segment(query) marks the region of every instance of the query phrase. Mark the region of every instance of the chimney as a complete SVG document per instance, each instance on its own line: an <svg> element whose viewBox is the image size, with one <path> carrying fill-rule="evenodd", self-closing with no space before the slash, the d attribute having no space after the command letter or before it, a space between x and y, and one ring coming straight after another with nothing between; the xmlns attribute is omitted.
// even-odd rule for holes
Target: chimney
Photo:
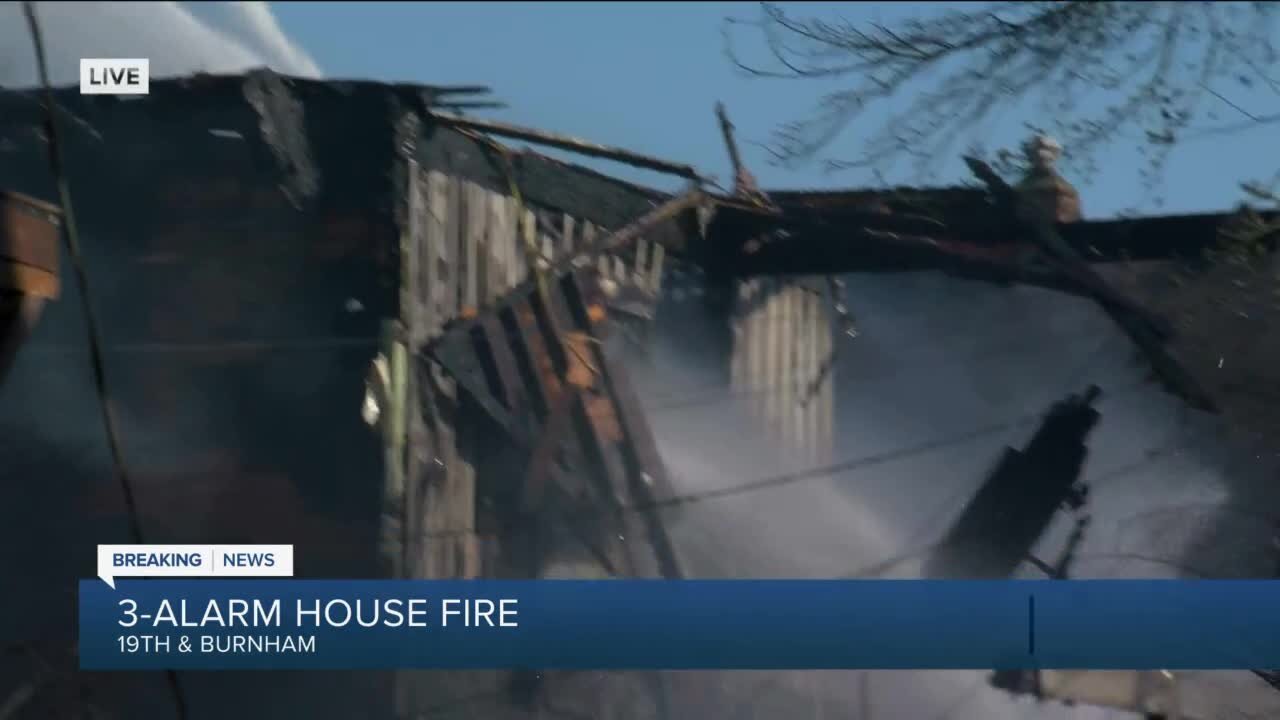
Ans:
<svg viewBox="0 0 1280 720"><path fill-rule="evenodd" d="M1018 187L1023 207L1038 218L1047 215L1057 222L1066 223L1079 221L1082 217L1080 198L1076 189L1058 173L1055 164L1062 153L1062 148L1056 141L1045 135L1038 135L1023 145L1030 168Z"/></svg>

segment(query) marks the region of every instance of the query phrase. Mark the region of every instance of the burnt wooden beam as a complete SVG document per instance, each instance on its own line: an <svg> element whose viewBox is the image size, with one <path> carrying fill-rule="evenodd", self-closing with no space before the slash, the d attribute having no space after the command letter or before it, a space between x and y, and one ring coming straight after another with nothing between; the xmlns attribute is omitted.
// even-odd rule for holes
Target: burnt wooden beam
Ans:
<svg viewBox="0 0 1280 720"><path fill-rule="evenodd" d="M1059 227L1074 227L1079 234L1088 223L1057 225L1046 219L1028 222L1018 216L1016 193L981 162L969 161L976 175L987 180L996 203L985 210L986 225L971 223L953 226L928 216L874 210L862 203L810 209L793 197L786 207L768 209L719 199L706 240L695 259L713 276L735 277L933 270L1000 284L1032 284L1091 298L1097 301L1146 356L1162 385L1197 409L1216 412L1216 402L1169 352L1164 343L1171 330L1167 322L1104 282L1091 265L1095 255L1062 238ZM1227 219L1224 215L1217 224L1198 223L1199 248L1210 248L1218 241L1218 226ZM1135 220L1107 226L1132 231L1143 226Z"/></svg>
<svg viewBox="0 0 1280 720"><path fill-rule="evenodd" d="M1059 236L1053 223L1046 217L1027 218L1020 210L1017 193L986 164L973 158L964 158L971 170L986 183L999 203L1009 213L1022 220L1022 229L1052 266L1087 292L1112 318L1148 358L1156 375L1169 390L1197 409L1212 412L1217 412L1216 403L1188 371L1175 360L1166 347L1165 341L1172 331L1168 323L1110 286L1088 264L1076 251Z"/></svg>
<svg viewBox="0 0 1280 720"><path fill-rule="evenodd" d="M544 419L549 417L554 403L562 389L549 348L548 338L541 334L531 300L537 293L525 294L500 314L513 342L518 368L535 406L537 414Z"/></svg>
<svg viewBox="0 0 1280 720"><path fill-rule="evenodd" d="M471 341L473 336L469 333L461 332L442 337L440 342L434 343L430 353L420 357L421 372L427 371L426 365L433 361L437 362L471 397L478 407L518 444L532 446L527 424L522 417L498 400L498 396L510 396L506 388L523 388L523 380L518 375L514 378L494 375L487 379L480 357ZM489 383L493 377L500 378L497 392Z"/></svg>
<svg viewBox="0 0 1280 720"><path fill-rule="evenodd" d="M460 111L484 109L505 109L509 106L503 102L490 101L460 102L450 102L438 101L441 107L445 107L456 113Z"/></svg>
<svg viewBox="0 0 1280 720"><path fill-rule="evenodd" d="M1081 294L1083 290L1054 270L1027 266L1022 260L1027 247L1013 244L983 244L961 239L929 219L872 213L846 215L847 221L786 217L781 214L718 210L708 234L711 242L699 259L710 276L747 278L786 275L806 276L836 273L867 272L902 272L936 270L957 276L1004 284L1028 283ZM757 247L740 248L738 239L763 234L771 238Z"/></svg>
<svg viewBox="0 0 1280 720"><path fill-rule="evenodd" d="M778 208L772 211L725 198L712 197L716 211L706 241L695 250L696 259L710 270L727 268L744 275L771 274L771 267L787 274L820 274L826 272L887 272L922 269L946 269L954 254L1015 257L1027 245L1025 234L979 193L947 190L935 210L924 200L895 201L898 191L886 193L878 209L874 193L770 193ZM1050 224L1066 246L1089 265L1117 262L1168 261L1196 261L1221 242L1221 231L1235 219L1234 213L1208 213L1057 223ZM753 253L749 240L768 233L776 236ZM1259 212L1263 221L1280 221L1280 212ZM910 246L929 249L911 251Z"/></svg>
<svg viewBox="0 0 1280 720"><path fill-rule="evenodd" d="M611 408L616 414L622 436L620 446L627 464L629 484L626 490L631 506L638 506L643 514L648 538L657 559L659 575L669 579L683 578L683 570L658 508L660 502L673 498L675 494L650 427L645 417L637 396L631 387L625 371L608 356L591 316L590 308L601 293L590 276L571 275L563 278L562 283L570 310L579 324L586 327L596 342L590 343L590 348L605 385L605 390L612 400Z"/></svg>
<svg viewBox="0 0 1280 720"><path fill-rule="evenodd" d="M667 200L631 223L615 231L602 240L594 250L598 252L615 252L631 244L657 227L672 221L678 221L682 216L698 208L704 202L706 195L700 190L694 189L683 194Z"/></svg>
<svg viewBox="0 0 1280 720"><path fill-rule="evenodd" d="M596 284L591 277L569 276L562 280L570 310L579 324L588 328L593 341L589 346L594 359L600 369L603 382L614 400L628 445L632 450L634 463L642 481L639 489L647 502L665 502L676 495L659 453L656 440L646 419L637 394L632 387L625 371L604 349L599 332L589 328L600 327L590 319L591 298L598 295L599 291L591 286Z"/></svg>
<svg viewBox="0 0 1280 720"><path fill-rule="evenodd" d="M985 183L995 198L998 206L1007 216L1019 220L1019 235L1027 237L1045 259L1065 276L1077 284L1107 309L1114 316L1125 316L1123 323L1135 332L1163 339L1171 332L1166 322L1107 284L1089 265L1078 251L1063 240L1051 219L1046 215L1028 219L1017 192L985 163L967 156L965 160L973 173Z"/></svg>
<svg viewBox="0 0 1280 720"><path fill-rule="evenodd" d="M555 473L557 455L572 425L572 421L578 393L574 391L566 391L560 393L554 402L549 415L541 429L536 443L530 456L528 468L522 491L522 499L521 504L523 512L532 512L541 506L546 492L546 488Z"/></svg>
<svg viewBox="0 0 1280 720"><path fill-rule="evenodd" d="M734 133L734 126L728 117L727 110L723 103L717 103L715 109L717 117L733 171L733 191L735 196L761 201L767 204L767 197L760 191L755 178L746 168L741 157Z"/></svg>
<svg viewBox="0 0 1280 720"><path fill-rule="evenodd" d="M455 85L453 86L431 86L431 92L435 95L441 96L452 95L485 95L493 93L490 87L482 85Z"/></svg>
<svg viewBox="0 0 1280 720"><path fill-rule="evenodd" d="M663 160L636 152L592 142L566 135L523 127L497 121L466 117L434 111L431 116L439 122L457 127L574 152L585 156L615 161L641 168L674 175L696 181L702 178L692 166Z"/></svg>
<svg viewBox="0 0 1280 720"><path fill-rule="evenodd" d="M473 331L484 345L478 354L485 369L490 387L496 388L498 396L509 410L519 413L524 409L525 395L518 373L515 359L505 337L505 331L500 321L492 315L486 313L478 318Z"/></svg>
<svg viewBox="0 0 1280 720"><path fill-rule="evenodd" d="M500 305L471 320L456 325L426 349L493 420L508 433L512 443L530 452L530 462L521 504L527 512L553 483L570 495L583 492L558 470L557 453L566 446L585 457L604 483L599 490L615 504L626 537L645 537L657 556L657 573L667 577L679 577L682 570L655 510L660 501L675 494L638 400L622 369L603 350L606 297L590 270L569 270L550 283L545 293L531 282L509 293ZM509 344L512 357L482 360L476 355L496 355L491 348ZM525 422L518 410L517 393L524 393L531 400ZM565 426L571 416L578 433L565 435ZM485 316L502 318L499 327Z"/></svg>

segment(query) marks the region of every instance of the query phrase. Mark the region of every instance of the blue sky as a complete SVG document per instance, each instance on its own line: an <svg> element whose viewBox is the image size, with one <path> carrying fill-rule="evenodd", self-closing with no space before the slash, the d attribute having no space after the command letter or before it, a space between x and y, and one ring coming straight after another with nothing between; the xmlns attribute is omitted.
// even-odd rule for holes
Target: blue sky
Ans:
<svg viewBox="0 0 1280 720"><path fill-rule="evenodd" d="M744 143L767 139L770 129L810 108L819 88L802 83L745 78L725 60L721 21L728 15L751 17L758 13L755 3L660 2L644 3L453 3L310 3L271 3L283 31L313 56L327 76L434 84L486 83L511 107L490 114L511 122L562 132L691 164L727 181L727 160L712 110L717 99L726 102ZM1122 149L1112 152L1100 175L1081 187L1087 216L1099 217L1136 207L1146 212L1188 212L1228 208L1240 202L1239 180L1272 176L1277 170L1280 126L1235 136L1184 142L1170 162L1162 190L1163 206L1145 199L1138 179L1139 155ZM768 187L823 187L872 185L870 176L856 173L828 174L815 164L791 169L770 167L765 152L747 145L743 150L750 167ZM932 11L926 3L786 3L789 12L860 21L889 21L907 14ZM1021 124L1035 117L1008 117L983 139L992 147L1013 146L1026 136ZM947 158L939 174L924 178L904 172L888 179L916 184L945 184L965 178L958 158ZM597 166L616 175L670 189L670 180L612 165ZM859 140L851 131L833 147L855 154ZM872 114L869 128L886 117ZM1272 107L1256 105L1255 112L1268 112Z"/></svg>

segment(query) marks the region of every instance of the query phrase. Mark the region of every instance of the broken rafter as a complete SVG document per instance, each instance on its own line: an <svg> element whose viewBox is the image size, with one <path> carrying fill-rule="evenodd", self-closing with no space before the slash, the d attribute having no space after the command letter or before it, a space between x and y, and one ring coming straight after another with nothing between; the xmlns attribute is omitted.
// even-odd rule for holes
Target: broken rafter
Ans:
<svg viewBox="0 0 1280 720"><path fill-rule="evenodd" d="M492 90L490 87L481 85L459 85L457 86L432 86L431 91L437 95L484 95L491 94Z"/></svg>
<svg viewBox="0 0 1280 720"><path fill-rule="evenodd" d="M673 198L655 207L649 212L603 239L598 247L592 248L592 252L615 252L632 243L657 226L673 219L682 213L698 207L705 200L705 194L696 188L684 194Z"/></svg>
<svg viewBox="0 0 1280 720"><path fill-rule="evenodd" d="M754 177L746 168L741 158L734 134L734 126L728 117L726 108L723 103L718 103L715 108L721 131L730 159L734 179L733 192L735 196L763 201L764 205L771 205L759 189Z"/></svg>
<svg viewBox="0 0 1280 720"><path fill-rule="evenodd" d="M1045 216L1026 222L1032 241L1053 265L1065 275L1078 283L1104 305L1123 312L1147 326L1147 331L1161 338L1166 337L1170 331L1165 321L1112 288L1100 277L1076 251L1060 237L1050 217ZM1020 201L1015 190L1001 178L985 162L966 156L965 161L975 175L989 188L998 205L1013 217L1025 217L1019 210Z"/></svg>
<svg viewBox="0 0 1280 720"><path fill-rule="evenodd" d="M434 111L430 114L435 120L452 126L547 146L591 157L611 160L638 167L679 176L690 180L701 181L702 177L692 166L671 162L623 149L594 143L565 135L513 125L491 120L485 120Z"/></svg>
<svg viewBox="0 0 1280 720"><path fill-rule="evenodd" d="M455 113L465 110L492 109L504 109L508 107L506 103L494 101L464 101L454 102L438 100L435 106L446 108Z"/></svg>
<svg viewBox="0 0 1280 720"><path fill-rule="evenodd" d="M1097 301L1151 362L1154 373L1173 392L1197 409L1212 412L1217 412L1216 403L1191 375L1169 354L1164 341L1170 332L1168 324L1161 318L1109 286L1070 245L1062 239L1049 217L1038 217L1033 220L1022 220L1031 240L1051 266ZM965 162L973 173L986 184L998 204L1014 217L1019 218L1017 193L984 162L967 156Z"/></svg>

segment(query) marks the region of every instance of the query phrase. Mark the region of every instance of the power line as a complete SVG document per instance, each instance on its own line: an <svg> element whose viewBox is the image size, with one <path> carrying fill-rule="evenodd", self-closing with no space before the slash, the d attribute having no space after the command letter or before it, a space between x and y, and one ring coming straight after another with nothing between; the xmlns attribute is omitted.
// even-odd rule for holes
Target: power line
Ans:
<svg viewBox="0 0 1280 720"><path fill-rule="evenodd" d="M890 463L925 454L948 447L960 445L1000 433L1042 418L1043 410L1021 415L1009 420L984 426L964 432L915 445L846 460L831 464L755 480L730 487L679 496L641 506L627 506L631 508L643 509L683 505L821 478L831 475ZM1140 382L1115 392L1111 397L1117 397L1143 386L1146 382Z"/></svg>
<svg viewBox="0 0 1280 720"><path fill-rule="evenodd" d="M629 504L614 508L619 512L643 512L655 509L664 509L750 493L825 478L833 475L897 462L946 448L961 445L1006 431L1042 418L1044 413L1040 411L1023 414L1011 419L922 443L873 454L855 457L834 463L756 479L726 487L695 493L688 493L646 503ZM424 539L473 534L475 529L452 529L423 533L418 536ZM1110 397L1119 397L1146 385L1144 380L1113 393Z"/></svg>
<svg viewBox="0 0 1280 720"><path fill-rule="evenodd" d="M686 505L824 478L834 474L886 464L924 454L947 447L962 444L1007 430L1036 416L1024 416L1014 420L987 426L961 434L940 439L917 445L849 459L836 463L808 468L798 471L750 480L744 483L702 492L679 495L647 503L623 505L615 509L620 512L642 512L654 509L664 509ZM475 533L473 529L454 529L425 533L422 537L428 538L445 537Z"/></svg>
<svg viewBox="0 0 1280 720"><path fill-rule="evenodd" d="M870 564L844 576L847 579L877 577L901 565L918 559L927 554L947 547L947 543L939 541L920 546L901 554ZM1178 442L1148 451L1142 460L1124 464L1110 469L1088 482L1093 486L1130 475L1184 449L1185 443ZM1088 558L1101 559L1099 554L1083 554L1076 557L1077 561Z"/></svg>
<svg viewBox="0 0 1280 720"><path fill-rule="evenodd" d="M798 378L767 384L742 387L723 386L706 392L695 392L707 385L697 384L682 388L675 388L649 395L650 400L659 400L645 408L651 412L665 412L712 405L731 401L736 398L763 395L790 390L800 394L806 389L807 381ZM1087 356L1084 362L1070 374L1065 392L1072 391L1098 359L1113 343L1116 337L1110 336L1101 341ZM1013 355L1029 349L1025 344L1019 343L999 346L967 356L964 360L972 362ZM911 371L923 371L927 366L902 367L898 366L886 372L860 376L859 381L873 381L896 377Z"/></svg>
<svg viewBox="0 0 1280 720"><path fill-rule="evenodd" d="M648 395L649 399L659 401L646 408L651 411L663 411L714 404L723 400L727 402L734 397L764 394L789 389L795 390L799 394L809 382L798 377L793 379L775 383L742 387L725 386L705 392L698 392L706 384L692 384L683 388L674 388ZM994 358L1014 355L1032 348L1023 343L996 346L967 356L963 360L970 362L978 362ZM909 367L897 366L885 372L859 376L858 381L873 381L896 377L912 371L925 371L929 366L919 365ZM1087 372L1088 368L1107 347L1113 338L1108 337L1091 353L1085 363L1072 374L1074 381Z"/></svg>
<svg viewBox="0 0 1280 720"><path fill-rule="evenodd" d="M49 166L56 185L63 212L64 238L77 281L88 339L91 364L106 437L126 508L131 536L135 543L143 543L143 534L134 491L127 472L105 377L101 338L92 303L88 278L81 251L63 160L56 120L56 103L49 77L43 40L33 2L23 2L23 9L32 39L40 80L43 90ZM186 701L176 673L170 669L166 674L174 699L178 720L186 720L188 714Z"/></svg>
<svg viewBox="0 0 1280 720"><path fill-rule="evenodd" d="M948 447L964 444L1011 429L1038 416L1039 413L989 425L962 433L911 446L849 459L835 463L757 479L728 487L677 496L645 505L625 506L630 509L666 508L759 491L827 477L831 475L877 466L908 459Z"/></svg>

